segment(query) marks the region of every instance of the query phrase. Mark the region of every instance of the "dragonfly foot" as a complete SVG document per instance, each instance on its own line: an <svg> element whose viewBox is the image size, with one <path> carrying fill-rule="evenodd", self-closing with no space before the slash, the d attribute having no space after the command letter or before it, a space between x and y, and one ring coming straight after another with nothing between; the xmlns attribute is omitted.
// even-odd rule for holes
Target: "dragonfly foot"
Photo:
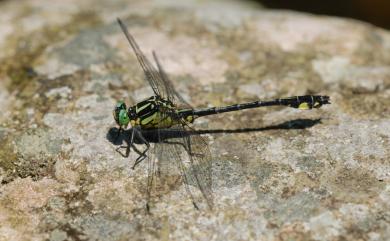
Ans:
<svg viewBox="0 0 390 241"><path fill-rule="evenodd" d="M199 210L199 208L195 202L193 200L192 204L193 203L195 209L198 210Z"/></svg>
<svg viewBox="0 0 390 241"><path fill-rule="evenodd" d="M151 214L150 209L149 203L146 203L146 209L148 214Z"/></svg>
<svg viewBox="0 0 390 241"><path fill-rule="evenodd" d="M117 149L116 147L116 151L124 157L128 157L129 156L129 152L130 152L129 146L126 146L123 145L119 146ZM119 150L123 148L126 148L126 153L124 154Z"/></svg>
<svg viewBox="0 0 390 241"><path fill-rule="evenodd" d="M132 167L133 171L137 165L144 160L147 156L145 153L142 153L136 160Z"/></svg>

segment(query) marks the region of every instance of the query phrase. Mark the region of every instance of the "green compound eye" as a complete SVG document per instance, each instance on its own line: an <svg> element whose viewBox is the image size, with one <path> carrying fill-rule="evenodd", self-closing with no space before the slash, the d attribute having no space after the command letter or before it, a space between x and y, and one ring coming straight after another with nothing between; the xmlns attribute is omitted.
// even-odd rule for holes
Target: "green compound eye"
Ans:
<svg viewBox="0 0 390 241"><path fill-rule="evenodd" d="M130 120L127 113L125 109L121 109L123 110L120 110L119 115L119 125L122 126L127 126Z"/></svg>
<svg viewBox="0 0 390 241"><path fill-rule="evenodd" d="M118 101L116 105L115 106L113 113L114 118L118 125L122 126L123 125L127 125L129 121L129 119L126 110L126 104L122 101Z"/></svg>

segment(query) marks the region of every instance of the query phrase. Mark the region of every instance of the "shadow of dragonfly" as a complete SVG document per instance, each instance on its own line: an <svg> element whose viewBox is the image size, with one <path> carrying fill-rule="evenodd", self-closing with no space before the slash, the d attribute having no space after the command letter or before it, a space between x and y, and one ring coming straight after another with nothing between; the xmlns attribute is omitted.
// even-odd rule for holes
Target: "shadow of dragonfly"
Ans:
<svg viewBox="0 0 390 241"><path fill-rule="evenodd" d="M287 121L280 124L263 127L253 128L227 129L215 129L199 130L185 131L172 128L165 129L141 130L140 131L144 139L151 143L155 143L159 142L164 141L164 143L179 144L175 142L169 142L169 139L173 139L191 135L214 134L224 133L226 134L245 133L254 132L274 130L294 130L305 129L310 128L316 125L321 123L321 119L296 119L294 120ZM106 139L116 146L120 146L116 149L123 157L128 157L130 151L131 145L130 138L132 129L123 130L118 134L119 128L113 127L107 132ZM144 144L144 140L140 140L136 135L132 144ZM126 149L125 154L119 151L122 147ZM124 141L127 145L123 146ZM136 148L133 149L138 152Z"/></svg>

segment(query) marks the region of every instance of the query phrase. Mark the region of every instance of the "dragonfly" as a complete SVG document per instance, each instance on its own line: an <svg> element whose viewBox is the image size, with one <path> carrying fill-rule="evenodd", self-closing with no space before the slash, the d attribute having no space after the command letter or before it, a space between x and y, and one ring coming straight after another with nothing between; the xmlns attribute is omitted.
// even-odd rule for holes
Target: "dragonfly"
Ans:
<svg viewBox="0 0 390 241"><path fill-rule="evenodd" d="M119 128L118 134L131 125L131 133L129 137L128 148L132 147L138 156L133 165L133 169L144 160L148 160L148 173L146 189L147 196L146 205L147 210L150 211L150 203L152 196L152 190L156 185L157 179L163 182L163 178L169 176L169 170L174 168L179 174L187 192L195 208L199 210L199 203L206 203L206 207L213 209L213 200L211 168L211 156L207 141L202 135L192 134L196 132L191 125L197 118L206 116L247 109L274 106L285 106L304 110L318 108L326 104L330 104L330 96L318 95L306 95L268 100L259 100L251 102L218 107L204 108L193 108L175 89L171 81L162 66L155 51L151 51L156 67L146 57L122 21L118 18L117 20L143 71L146 79L153 91L154 95L128 108L124 101L118 101L113 111L113 116ZM146 136L146 131L152 131L155 139L154 148L154 159L150 158L148 152L151 147L151 141ZM136 139L147 147L141 152L134 144ZM189 185L195 186L200 192L196 198ZM166 138L166 130L171 130L176 134L171 138ZM161 173L161 169L168 174Z"/></svg>

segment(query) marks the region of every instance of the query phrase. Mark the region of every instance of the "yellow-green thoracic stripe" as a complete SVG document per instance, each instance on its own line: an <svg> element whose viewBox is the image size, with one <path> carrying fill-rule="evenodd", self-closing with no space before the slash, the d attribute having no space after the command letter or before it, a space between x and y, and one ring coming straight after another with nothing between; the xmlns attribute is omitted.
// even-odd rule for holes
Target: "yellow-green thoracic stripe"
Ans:
<svg viewBox="0 0 390 241"><path fill-rule="evenodd" d="M177 118L173 118L169 113L177 113L177 111L173 104L170 101L164 100L155 96L150 97L150 98L138 103L133 107L136 111L137 119L135 122L139 125L144 129L163 128L168 128L175 124L179 122L178 115L173 115Z"/></svg>

